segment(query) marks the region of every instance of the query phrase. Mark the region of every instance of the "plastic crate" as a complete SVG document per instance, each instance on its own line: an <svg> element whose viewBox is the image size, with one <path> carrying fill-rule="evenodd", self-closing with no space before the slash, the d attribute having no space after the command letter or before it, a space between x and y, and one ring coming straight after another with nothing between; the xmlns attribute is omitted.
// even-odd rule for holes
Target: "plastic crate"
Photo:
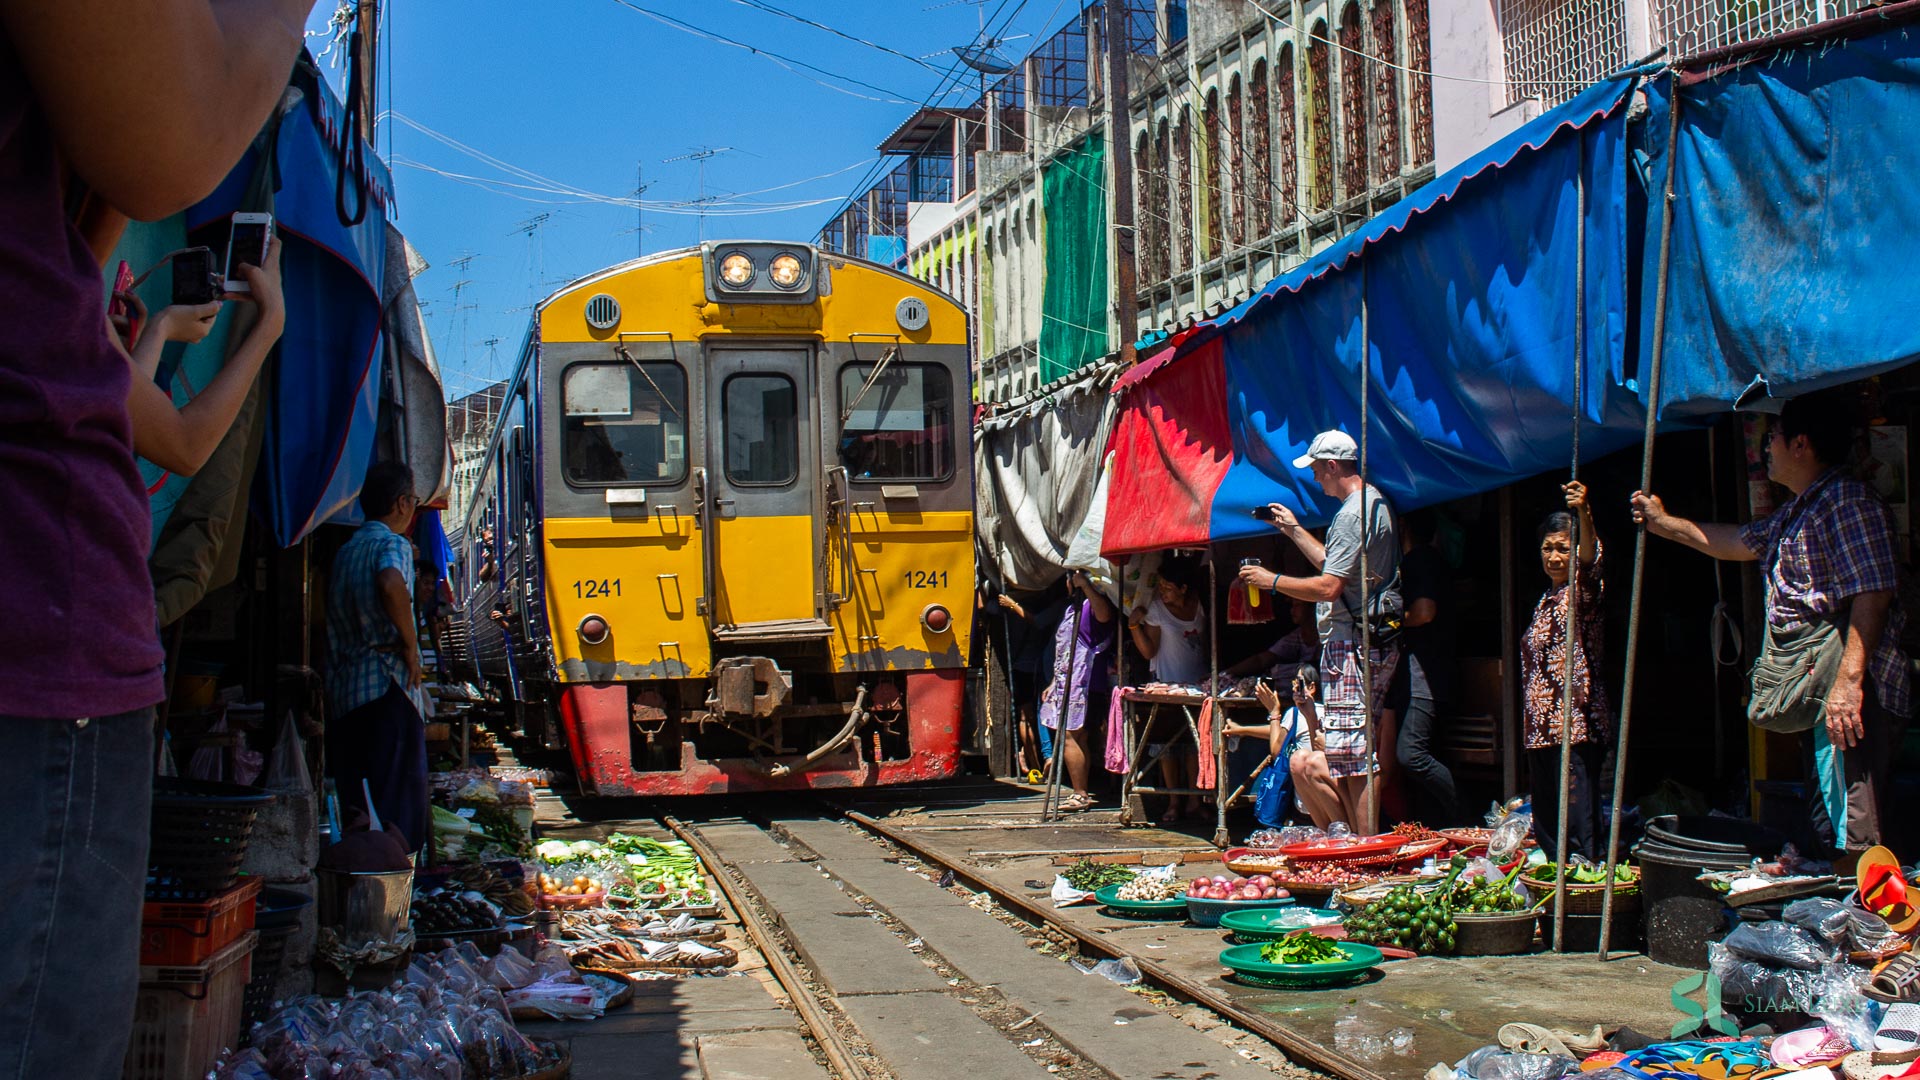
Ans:
<svg viewBox="0 0 1920 1080"><path fill-rule="evenodd" d="M123 1072L123 1080L199 1080L209 1071L222 1049L235 1044L239 1034L244 992L248 982L257 935L251 930L198 966L142 966L133 1025Z"/></svg>
<svg viewBox="0 0 1920 1080"><path fill-rule="evenodd" d="M297 923L259 930L256 949L251 962L251 973L244 992L241 1022L240 1043L245 1044L254 1025L266 1019L271 1009L274 989L283 970L288 943L298 928Z"/></svg>
<svg viewBox="0 0 1920 1080"><path fill-rule="evenodd" d="M260 878L245 879L208 901L147 901L143 907L140 961L141 966L187 966L200 964L256 925L256 898L263 887Z"/></svg>
<svg viewBox="0 0 1920 1080"><path fill-rule="evenodd" d="M229 784L158 776L154 781L146 895L149 900L208 900L232 886L238 879L258 810L274 798L261 789Z"/></svg>

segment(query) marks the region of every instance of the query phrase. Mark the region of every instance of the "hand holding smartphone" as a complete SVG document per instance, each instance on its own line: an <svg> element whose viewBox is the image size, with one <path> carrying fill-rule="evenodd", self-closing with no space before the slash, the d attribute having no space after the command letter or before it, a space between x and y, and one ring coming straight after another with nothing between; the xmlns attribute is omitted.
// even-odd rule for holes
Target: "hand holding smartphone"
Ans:
<svg viewBox="0 0 1920 1080"><path fill-rule="evenodd" d="M223 288L230 293L251 293L251 285L238 271L243 264L264 268L274 229L274 220L272 214L239 212L232 215L230 239L228 244Z"/></svg>

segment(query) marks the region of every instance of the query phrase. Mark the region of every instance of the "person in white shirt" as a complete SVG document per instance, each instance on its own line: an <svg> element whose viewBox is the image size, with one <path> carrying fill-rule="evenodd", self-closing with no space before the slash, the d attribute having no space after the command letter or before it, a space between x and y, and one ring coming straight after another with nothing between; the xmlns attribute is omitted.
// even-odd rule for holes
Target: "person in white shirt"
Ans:
<svg viewBox="0 0 1920 1080"><path fill-rule="evenodd" d="M1134 644L1148 661L1155 682L1198 686L1208 681L1210 675L1207 645L1207 620L1203 602L1198 561L1174 556L1161 563L1155 595L1147 608L1136 610L1127 622ZM1163 783L1168 789L1197 790L1198 750L1183 730L1161 757ZM1199 795L1170 796L1162 821L1204 817L1204 803Z"/></svg>

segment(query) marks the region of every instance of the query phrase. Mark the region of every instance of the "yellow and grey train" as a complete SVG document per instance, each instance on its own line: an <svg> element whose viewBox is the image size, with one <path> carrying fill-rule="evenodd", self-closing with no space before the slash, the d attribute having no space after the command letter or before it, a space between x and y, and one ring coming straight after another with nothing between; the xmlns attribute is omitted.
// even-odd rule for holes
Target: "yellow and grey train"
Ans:
<svg viewBox="0 0 1920 1080"><path fill-rule="evenodd" d="M974 586L968 318L954 299L894 270L796 243L712 242L616 266L575 281L538 304L477 481L461 554L466 645L482 677L567 746L584 790L604 795L668 795L892 784L948 776L957 771Z"/></svg>

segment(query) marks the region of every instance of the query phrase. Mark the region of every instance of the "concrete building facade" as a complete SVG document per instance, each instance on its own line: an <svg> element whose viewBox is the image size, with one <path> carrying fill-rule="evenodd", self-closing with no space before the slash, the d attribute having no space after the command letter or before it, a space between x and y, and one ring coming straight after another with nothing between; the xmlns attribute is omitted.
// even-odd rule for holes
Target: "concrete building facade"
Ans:
<svg viewBox="0 0 1920 1080"><path fill-rule="evenodd" d="M1115 0L1129 4L1127 42L1138 319L1122 328L1109 302L1105 319L1108 347L1229 307L1421 185L1590 84L1664 47L1675 56L1766 37L1858 10L1861 0L1764 0L1735 9L1707 0ZM1042 177L1050 162L1107 126L1104 8L1093 3L961 109L922 107L879 148L901 160L882 180L858 192L822 230L817 241L827 248L898 265L961 300L975 317L975 392L983 403L1009 402L1043 390L1041 346L1047 241ZM1106 297L1114 295L1114 249L1109 229ZM1114 190L1110 152L1102 191Z"/></svg>

